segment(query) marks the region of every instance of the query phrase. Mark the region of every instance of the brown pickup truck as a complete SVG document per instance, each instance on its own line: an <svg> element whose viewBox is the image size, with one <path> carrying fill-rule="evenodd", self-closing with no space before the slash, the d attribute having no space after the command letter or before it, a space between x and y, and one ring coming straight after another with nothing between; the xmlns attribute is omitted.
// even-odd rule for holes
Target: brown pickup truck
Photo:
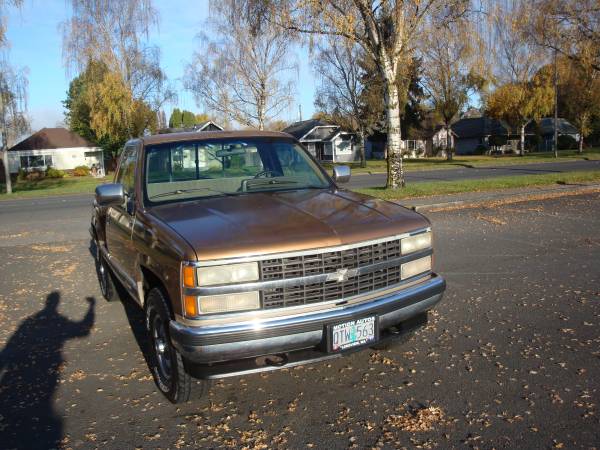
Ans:
<svg viewBox="0 0 600 450"><path fill-rule="evenodd" d="M332 179L303 147L288 134L265 132L207 132L157 135L131 140L124 148L113 184L97 186L91 232L97 248L97 267L102 293L109 301L117 298L116 281L144 308L150 342L149 361L158 388L174 403L188 400L192 386L206 386L206 380L268 370L334 358L365 347L383 346L427 322L427 311L441 300L446 282L432 271L432 235L429 221L417 213L398 205L338 188L351 177L349 167L337 166Z"/></svg>

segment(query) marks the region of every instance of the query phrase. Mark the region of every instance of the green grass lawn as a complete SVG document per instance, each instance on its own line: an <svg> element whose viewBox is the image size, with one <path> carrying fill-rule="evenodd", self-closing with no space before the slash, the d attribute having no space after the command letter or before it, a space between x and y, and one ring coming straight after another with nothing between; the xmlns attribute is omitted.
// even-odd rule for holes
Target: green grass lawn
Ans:
<svg viewBox="0 0 600 450"><path fill-rule="evenodd" d="M444 158L432 157L433 158L404 159L404 167L406 171L432 170L439 169L448 169L464 167L483 167L561 161L586 160L600 160L600 148L588 149L582 154L578 154L576 150L563 150L559 151L559 158L554 158L553 152L530 153L524 156L511 155L501 156L474 155L472 156L455 156L452 161L448 161ZM386 160L367 160L367 168L361 168L359 163L344 163L351 166L353 174L368 173L385 173L387 170ZM323 167L330 172L334 164L328 163L322 163Z"/></svg>
<svg viewBox="0 0 600 450"><path fill-rule="evenodd" d="M18 181L13 184L13 194L9 195L5 193L5 187L4 183L0 183L0 200L46 196L93 193L96 186L112 180L112 173L103 178L94 178L90 176L80 177L67 176L63 178L47 178L39 180L29 181Z"/></svg>
<svg viewBox="0 0 600 450"><path fill-rule="evenodd" d="M468 192L475 192L504 189L560 184L572 184L596 182L600 182L600 171L578 171L553 174L510 176L481 179L475 179L451 181L424 182L408 184L405 188L396 190L388 190L384 188L374 188L356 189L357 192L388 200L401 199Z"/></svg>

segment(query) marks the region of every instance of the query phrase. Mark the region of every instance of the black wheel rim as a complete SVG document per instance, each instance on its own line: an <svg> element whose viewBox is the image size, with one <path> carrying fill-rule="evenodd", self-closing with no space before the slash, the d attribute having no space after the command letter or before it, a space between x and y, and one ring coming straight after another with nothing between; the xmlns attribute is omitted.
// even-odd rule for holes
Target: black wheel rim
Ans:
<svg viewBox="0 0 600 450"><path fill-rule="evenodd" d="M107 292L107 286L108 282L107 278L108 274L103 260L101 256L100 250L97 246L96 251L96 256L98 275L101 291L104 296Z"/></svg>
<svg viewBox="0 0 600 450"><path fill-rule="evenodd" d="M171 350L166 331L165 324L160 316L156 315L153 321L153 330L152 328L154 347L159 373L162 379L167 383L171 380Z"/></svg>

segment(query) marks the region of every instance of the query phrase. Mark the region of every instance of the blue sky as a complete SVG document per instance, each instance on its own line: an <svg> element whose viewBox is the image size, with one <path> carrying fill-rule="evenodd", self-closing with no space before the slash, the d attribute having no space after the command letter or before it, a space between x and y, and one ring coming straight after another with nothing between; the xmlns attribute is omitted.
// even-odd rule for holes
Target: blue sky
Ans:
<svg viewBox="0 0 600 450"><path fill-rule="evenodd" d="M69 0L25 0L20 11L9 7L8 22L8 37L11 46L9 54L10 63L18 68L27 68L29 84L28 110L33 130L55 126L63 120L63 109L61 101L65 99L69 81L75 74L66 72L62 57L62 33L59 25L69 17ZM170 80L178 91L178 104L165 107L167 118L172 108L177 107L199 112L200 110L191 94L183 90L181 80L186 62L190 61L197 44L195 37L208 15L208 0L195 1L189 0L154 0L154 6L159 11L160 20L159 27L149 37L150 43L160 48L162 66ZM315 83L312 69L307 63L309 59L306 50L302 49L296 51L294 56L299 58L300 68L296 85L296 104L280 118L287 120L298 120L298 104L301 104L304 118L310 117L314 110L313 102Z"/></svg>

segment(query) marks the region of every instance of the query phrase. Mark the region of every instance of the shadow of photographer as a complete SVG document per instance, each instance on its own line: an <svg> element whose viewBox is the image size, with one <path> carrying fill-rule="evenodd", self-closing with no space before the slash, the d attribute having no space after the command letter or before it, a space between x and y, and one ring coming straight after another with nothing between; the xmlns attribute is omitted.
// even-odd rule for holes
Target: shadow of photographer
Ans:
<svg viewBox="0 0 600 450"><path fill-rule="evenodd" d="M62 348L68 340L88 336L95 320L95 298L87 297L88 309L82 321L72 321L58 312L58 307L61 298L59 292L55 291L47 296L44 308L23 320L0 353L0 440L2 448L11 448L44 449L61 447L59 443L63 437L63 426L61 417L54 409L53 401L65 359L62 353Z"/></svg>

